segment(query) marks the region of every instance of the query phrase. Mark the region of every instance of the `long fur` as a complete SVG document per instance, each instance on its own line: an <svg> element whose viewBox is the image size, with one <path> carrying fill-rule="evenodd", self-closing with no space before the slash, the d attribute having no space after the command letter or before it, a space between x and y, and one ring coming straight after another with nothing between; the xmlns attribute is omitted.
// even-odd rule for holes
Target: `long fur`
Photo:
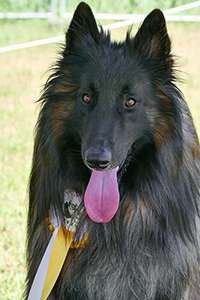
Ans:
<svg viewBox="0 0 200 300"><path fill-rule="evenodd" d="M121 164L118 174L120 197L120 204L117 213L110 222L103 224L94 223L83 209L76 233L77 238L81 237L82 228L86 224L89 237L88 245L77 250L71 248L59 277L48 299L115 300L131 299L150 300L200 300L199 279L199 229L200 150L197 136L190 113L181 93L175 85L174 61L171 54L170 43L162 13L158 10L153 11L146 19L133 39L129 32L124 43L111 43L109 33L99 32L90 8L82 2L76 11L66 36L66 45L57 64L45 86L41 100L41 109L37 124L32 168L30 180L30 196L28 222L28 235L27 258L28 264L27 287L28 292L51 235L46 221L50 207L56 208L60 218L64 218L65 212L63 204L65 190L69 189L84 195L91 173L84 160L83 152L89 140L107 127L111 135L107 139L115 140L116 148L113 152ZM77 100L82 91L82 87L92 84L91 77L99 83L94 88L94 95L100 94L102 99L107 96L112 101L119 92L116 87L131 83L136 90L136 95L144 103L137 118L136 109L131 112L134 117L129 121L132 126L129 132L124 120L120 121L120 117L109 109L109 102L105 102L106 107L89 123L85 122L86 108ZM123 132L113 129L116 125L121 127ZM132 140L122 140L132 133ZM120 157L120 153L126 153L126 158ZM111 117L116 123L109 123Z"/></svg>

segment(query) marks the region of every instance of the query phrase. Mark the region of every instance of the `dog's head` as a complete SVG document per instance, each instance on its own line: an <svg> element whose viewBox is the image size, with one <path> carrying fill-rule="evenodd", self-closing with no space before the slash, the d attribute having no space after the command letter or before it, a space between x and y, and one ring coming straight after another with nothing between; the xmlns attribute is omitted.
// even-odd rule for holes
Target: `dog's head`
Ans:
<svg viewBox="0 0 200 300"><path fill-rule="evenodd" d="M52 98L57 100L50 103L60 120L56 123L54 122L55 131L62 142L60 148L64 151L66 142L70 137L71 149L75 143L80 145L74 151L78 157L78 150L86 169L92 173L85 195L85 204L90 217L97 222L106 222L110 220L118 207L119 197L117 176L125 171L130 162L134 160L133 154L139 151L145 145L153 143L159 147L166 132L171 130L173 120L172 113L174 109L173 101L163 91L165 86L169 84L173 78L171 69L172 65L170 42L166 28L165 20L161 11L157 9L150 13L145 19L134 38L130 38L130 32L128 32L125 41L121 43L111 43L109 33L104 33L102 28L98 28L93 14L89 6L84 3L80 3L76 10L66 35L66 44L57 70L47 90L50 94L52 89ZM69 146L66 154L70 161ZM103 207L104 211L100 217L99 212ZM166 108L162 109L167 102Z"/></svg>
<svg viewBox="0 0 200 300"><path fill-rule="evenodd" d="M76 10L66 35L66 42L65 56L79 66L76 69L72 67L71 81L74 74L74 80L78 86L75 92L76 96L76 101L73 108L77 110L77 117L80 121L79 131L81 139L81 146L82 158L87 167L93 170L107 171L121 166L125 159L132 145L138 140L143 138L147 134L151 138L153 124L156 120L152 120L153 112L146 108L152 105L152 111L154 99L158 97L155 91L155 87L161 85L166 78L169 79L170 75L170 44L163 15L160 10L154 10L144 21L135 38L131 39L129 32L124 43L111 43L109 35L104 34L101 29L99 30L90 7L86 3L81 3Z"/></svg>

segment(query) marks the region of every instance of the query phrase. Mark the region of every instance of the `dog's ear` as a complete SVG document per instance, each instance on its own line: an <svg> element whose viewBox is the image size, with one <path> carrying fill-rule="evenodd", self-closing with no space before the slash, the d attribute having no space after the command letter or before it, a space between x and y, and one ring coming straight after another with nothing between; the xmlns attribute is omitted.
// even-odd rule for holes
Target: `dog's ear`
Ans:
<svg viewBox="0 0 200 300"><path fill-rule="evenodd" d="M163 14L159 9L155 9L146 17L136 35L134 39L134 49L139 51L143 51L144 53L150 57L156 58L157 57L168 57L171 51L171 44L167 31L165 19Z"/></svg>
<svg viewBox="0 0 200 300"><path fill-rule="evenodd" d="M99 32L95 18L91 9L86 3L82 2L78 5L78 6L75 12L66 35L66 47L67 53L72 53L75 45L80 44L83 37L84 36L89 34L95 42L98 42Z"/></svg>

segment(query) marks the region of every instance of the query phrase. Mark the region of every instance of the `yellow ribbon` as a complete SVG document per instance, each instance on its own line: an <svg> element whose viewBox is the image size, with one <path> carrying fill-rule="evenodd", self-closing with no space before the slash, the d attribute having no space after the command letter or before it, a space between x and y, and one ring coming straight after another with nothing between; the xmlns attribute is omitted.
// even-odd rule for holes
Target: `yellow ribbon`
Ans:
<svg viewBox="0 0 200 300"><path fill-rule="evenodd" d="M46 300L55 284L56 281L60 273L66 257L73 240L74 234L76 232L69 231L69 229L66 235L65 232L67 230L63 230L62 226L61 225L60 228L57 234L54 242L52 251L50 259L47 273L44 286L43 289L42 295L40 300Z"/></svg>
<svg viewBox="0 0 200 300"><path fill-rule="evenodd" d="M88 240L88 234L86 234L84 238L80 241L73 242L73 240L75 232L67 229L63 226L61 225L56 236L53 246L50 259L46 277L42 293L40 300L46 300L54 286L63 266L65 260L67 255L70 248L82 248L87 244ZM49 219L46 221L50 224L49 229L54 232L54 228L51 223Z"/></svg>

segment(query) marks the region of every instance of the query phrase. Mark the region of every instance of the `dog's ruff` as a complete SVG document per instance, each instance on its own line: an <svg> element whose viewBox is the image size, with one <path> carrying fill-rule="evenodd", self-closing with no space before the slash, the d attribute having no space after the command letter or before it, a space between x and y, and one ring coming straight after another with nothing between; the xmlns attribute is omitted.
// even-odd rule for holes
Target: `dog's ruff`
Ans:
<svg viewBox="0 0 200 300"><path fill-rule="evenodd" d="M67 190L65 192L64 203L67 204L68 209L70 216L68 219L66 216L62 224L58 216L56 216L55 210L51 207L50 213L50 217L48 222L50 223L49 228L54 232L51 238L41 261L33 282L28 298L28 300L33 300L37 299L44 300L48 297L59 275L68 252L70 248L78 248L83 247L87 241L87 235L84 230L80 241L74 240L74 236L78 220L73 218L75 212L82 201L82 197L74 192Z"/></svg>

